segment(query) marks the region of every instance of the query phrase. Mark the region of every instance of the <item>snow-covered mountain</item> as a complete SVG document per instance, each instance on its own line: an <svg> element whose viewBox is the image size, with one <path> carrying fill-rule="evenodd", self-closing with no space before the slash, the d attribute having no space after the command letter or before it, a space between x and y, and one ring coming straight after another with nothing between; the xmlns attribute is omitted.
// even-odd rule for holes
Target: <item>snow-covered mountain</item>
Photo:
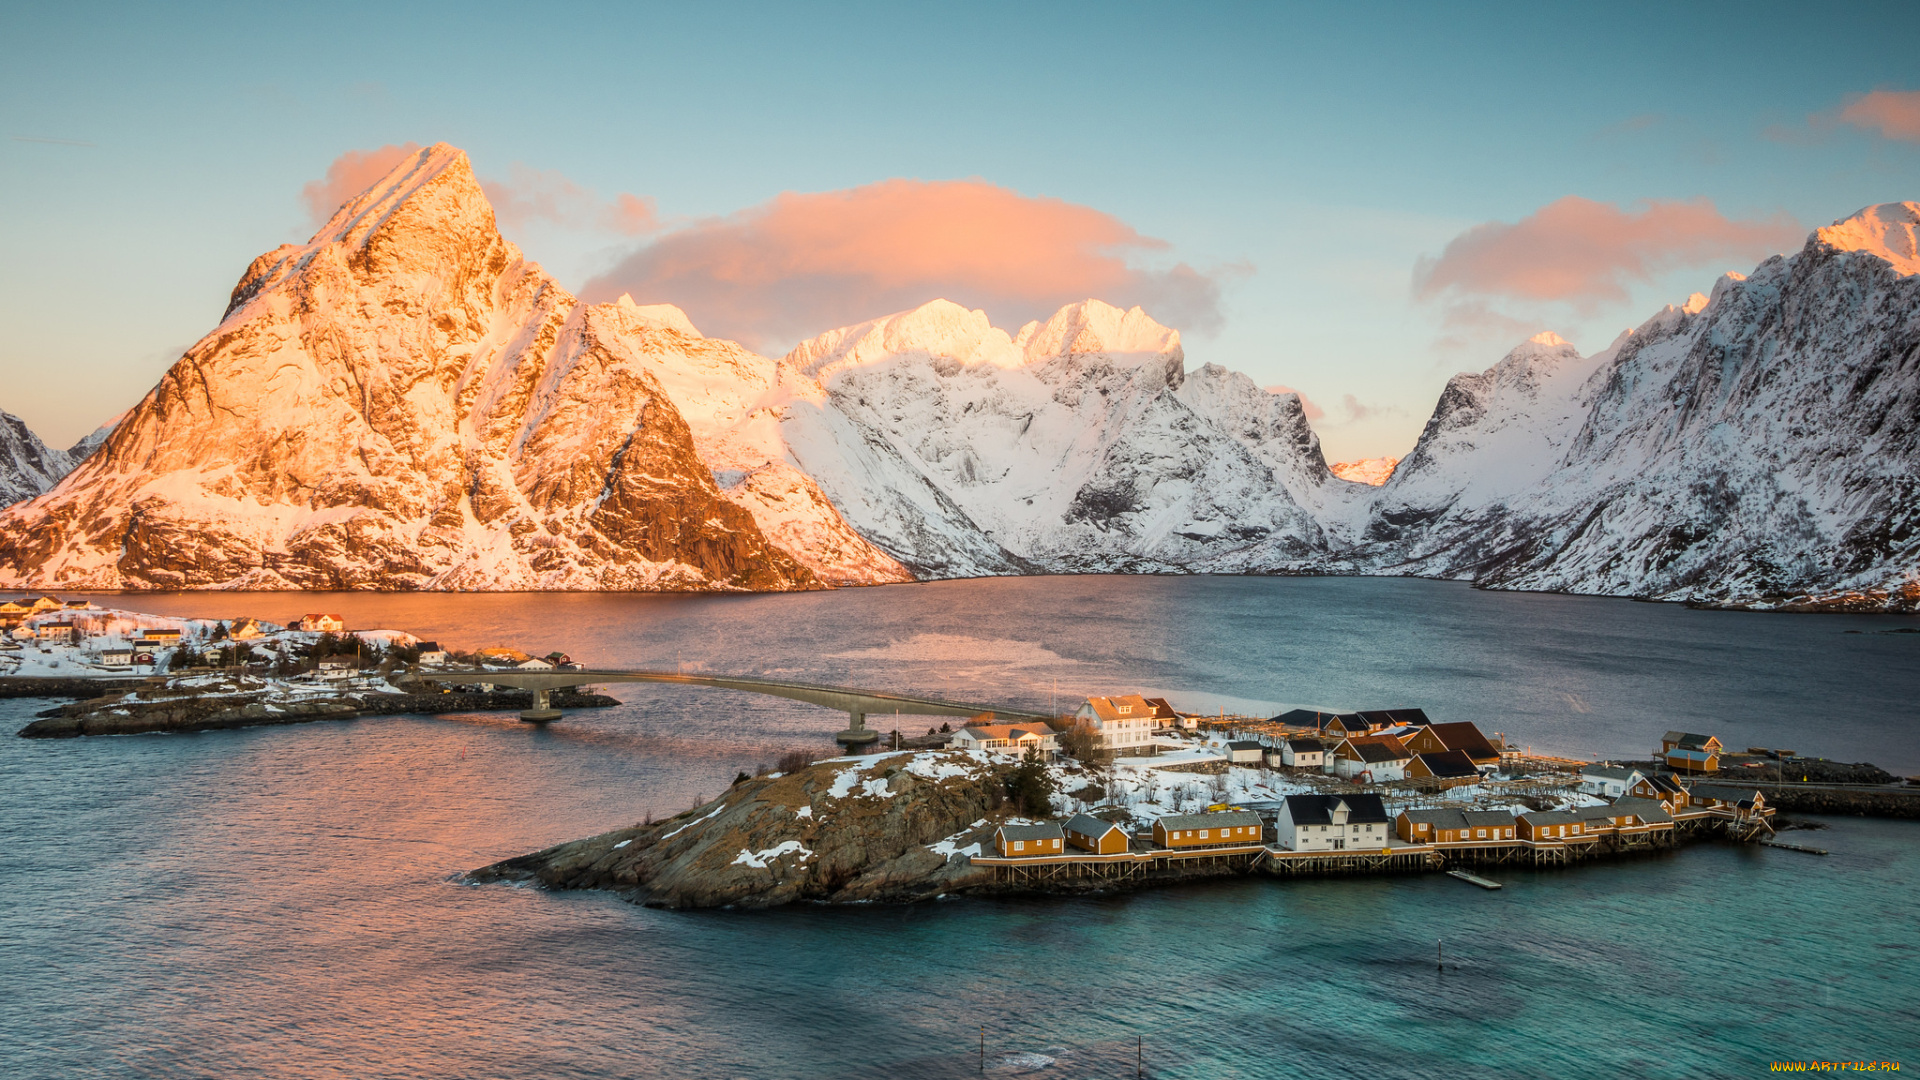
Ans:
<svg viewBox="0 0 1920 1080"><path fill-rule="evenodd" d="M1813 234L1801 252L1767 260L1748 277L1729 273L1705 296L1665 310L1588 359L1552 337L1535 338L1486 372L1451 381L1416 447L1380 491L1351 564L1370 571L1468 578L1493 587L1641 596L1754 606L1920 607L1920 259L1914 254L1920 204L1874 206Z"/></svg>
<svg viewBox="0 0 1920 1080"><path fill-rule="evenodd" d="M1201 566L1213 558L1260 545L1275 558L1304 560L1326 548L1320 527L1289 487L1311 486L1327 472L1296 395L1274 396L1215 366L1188 376L1178 335L1135 308L1126 312L1096 300L1073 304L1010 335L991 325L985 313L944 301L823 334L796 347L781 363L795 394L781 427L793 460L817 482L856 529L923 578L1045 571L1160 570Z"/></svg>
<svg viewBox="0 0 1920 1080"><path fill-rule="evenodd" d="M1709 603L1920 608L1920 248L1920 205L1874 206L1813 234L1804 249L1661 312L1592 357L1548 333L1522 344L1489 370L1454 377L1409 455L1328 467L1298 394L1269 391L1214 363L1189 370L1178 332L1092 298L1008 334L979 312L942 300L816 336L777 361L702 333L672 305L581 304L504 239L462 153L442 144L414 155L340 210L311 241L261 255L234 289L226 315L135 408L66 452L48 449L15 419L0 413L0 497L28 498L0 512L0 588L782 589L992 574L1093 571L1350 572L1455 577L1491 587L1640 595Z"/></svg>
<svg viewBox="0 0 1920 1080"><path fill-rule="evenodd" d="M345 206L306 245L286 245L257 259L238 283L221 324L187 352L86 461L46 494L0 513L0 585L76 587L781 589L812 586L816 576L766 537L747 510L722 497L684 422L649 369L646 315L618 305L583 306L502 237L463 153L442 144L420 151Z"/></svg>
<svg viewBox="0 0 1920 1080"><path fill-rule="evenodd" d="M49 448L20 418L0 410L0 506L31 498L49 489L71 470L74 461L68 453Z"/></svg>
<svg viewBox="0 0 1920 1080"><path fill-rule="evenodd" d="M1330 471L1338 478L1375 487L1381 486L1391 477L1400 460L1392 455L1351 461L1334 463L1329 466Z"/></svg>

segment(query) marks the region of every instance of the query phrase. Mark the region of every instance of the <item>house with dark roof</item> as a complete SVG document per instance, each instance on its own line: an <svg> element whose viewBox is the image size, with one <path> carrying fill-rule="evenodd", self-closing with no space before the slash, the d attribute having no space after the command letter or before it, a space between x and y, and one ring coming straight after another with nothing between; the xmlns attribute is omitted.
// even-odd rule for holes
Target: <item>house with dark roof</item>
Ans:
<svg viewBox="0 0 1920 1080"><path fill-rule="evenodd" d="M1279 846L1296 851L1379 850L1389 847L1393 827L1380 796L1372 794L1329 795L1325 794L1289 795L1280 808L1275 827Z"/></svg>
<svg viewBox="0 0 1920 1080"><path fill-rule="evenodd" d="M1720 756L1718 751L1701 749L1675 748L1666 751L1661 758L1668 768L1677 773L1696 774L1718 772L1720 767Z"/></svg>
<svg viewBox="0 0 1920 1080"><path fill-rule="evenodd" d="M1471 841L1498 840L1510 841L1516 839L1516 817L1509 811L1483 811L1469 810L1462 813L1471 834Z"/></svg>
<svg viewBox="0 0 1920 1080"><path fill-rule="evenodd" d="M1063 830L1066 842L1073 847L1096 854L1119 854L1129 850L1129 837L1118 823L1109 821L1086 814L1077 814L1065 823Z"/></svg>
<svg viewBox="0 0 1920 1080"><path fill-rule="evenodd" d="M1421 789L1440 790L1478 782L1482 775L1472 759L1463 750L1446 751L1415 754L1407 764L1404 775L1408 780L1420 782Z"/></svg>
<svg viewBox="0 0 1920 1080"><path fill-rule="evenodd" d="M1002 857L1023 857L1056 856L1063 855L1064 831L1058 822L1048 822L1037 824L1006 824L999 827L994 834L995 849Z"/></svg>
<svg viewBox="0 0 1920 1080"><path fill-rule="evenodd" d="M1669 812L1686 808L1691 805L1691 797L1686 788L1670 775L1656 774L1651 776L1643 775L1628 788L1627 794L1634 797L1652 799L1663 805Z"/></svg>
<svg viewBox="0 0 1920 1080"><path fill-rule="evenodd" d="M1425 753L1454 750L1465 752L1479 770L1490 771L1498 768L1501 759L1500 752L1473 722L1454 722L1442 724L1429 724L1420 732L1407 740L1408 749L1415 753Z"/></svg>
<svg viewBox="0 0 1920 1080"><path fill-rule="evenodd" d="M1717 737L1674 730L1670 730L1662 736L1661 754L1677 749L1701 751L1708 751L1718 754L1724 752L1724 746Z"/></svg>
<svg viewBox="0 0 1920 1080"><path fill-rule="evenodd" d="M1322 741L1312 738L1296 737L1287 739L1280 747L1282 764L1288 767L1320 770L1326 766L1326 750Z"/></svg>
<svg viewBox="0 0 1920 1080"><path fill-rule="evenodd" d="M1334 773L1343 778L1365 783L1377 783L1405 779L1407 766L1412 756L1398 739L1385 736L1359 736L1347 738L1338 746L1333 757Z"/></svg>
<svg viewBox="0 0 1920 1080"><path fill-rule="evenodd" d="M1247 740L1237 740L1227 743L1228 757L1230 764L1247 764L1258 765L1262 763L1266 747L1261 742Z"/></svg>
<svg viewBox="0 0 1920 1080"><path fill-rule="evenodd" d="M1438 843L1459 841L1468 829L1463 812L1458 809L1436 808L1402 810L1395 818L1395 832L1402 840L1412 843Z"/></svg>
<svg viewBox="0 0 1920 1080"><path fill-rule="evenodd" d="M1583 842L1592 839L1585 831L1586 816L1582 811L1533 811L1519 815L1516 819L1517 838L1537 842L1542 841Z"/></svg>
<svg viewBox="0 0 1920 1080"><path fill-rule="evenodd" d="M1183 849L1258 844L1263 839L1263 821L1254 811L1215 811L1197 814L1173 815L1160 818L1153 824L1154 842L1163 849Z"/></svg>
<svg viewBox="0 0 1920 1080"><path fill-rule="evenodd" d="M1744 820L1769 813L1766 797L1757 789L1744 786L1696 782L1690 785L1689 792L1693 805L1713 809L1733 810L1737 819Z"/></svg>
<svg viewBox="0 0 1920 1080"><path fill-rule="evenodd" d="M1630 766L1616 766L1596 762L1582 768L1578 789L1584 793L1610 798L1618 798L1626 794L1643 776L1638 769Z"/></svg>

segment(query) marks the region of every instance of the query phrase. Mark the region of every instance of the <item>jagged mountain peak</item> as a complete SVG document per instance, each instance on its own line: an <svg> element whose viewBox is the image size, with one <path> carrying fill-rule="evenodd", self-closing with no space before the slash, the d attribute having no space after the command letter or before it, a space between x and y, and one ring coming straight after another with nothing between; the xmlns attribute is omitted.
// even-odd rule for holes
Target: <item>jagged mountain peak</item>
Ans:
<svg viewBox="0 0 1920 1080"><path fill-rule="evenodd" d="M1822 243L1839 250L1861 252L1881 258L1903 277L1920 272L1920 203L1903 201L1872 205L1817 231L1809 238L1809 243Z"/></svg>
<svg viewBox="0 0 1920 1080"><path fill-rule="evenodd" d="M671 330L693 338L704 338L683 310L675 305L666 303L643 305L637 304L630 295L623 293L615 303L626 314L651 329Z"/></svg>
<svg viewBox="0 0 1920 1080"><path fill-rule="evenodd" d="M1137 306L1124 310L1093 298L1064 306L1043 322L1037 321L1026 323L1012 339L1030 364L1060 357L1103 355L1117 361L1133 355L1142 359L1172 357L1185 361L1179 333L1158 323Z"/></svg>
<svg viewBox="0 0 1920 1080"><path fill-rule="evenodd" d="M782 362L824 383L841 371L881 362L894 357L914 355L951 360L968 367L983 365L1005 368L1018 367L1023 358L1006 333L992 326L985 312L939 298L915 308L825 332L796 346Z"/></svg>

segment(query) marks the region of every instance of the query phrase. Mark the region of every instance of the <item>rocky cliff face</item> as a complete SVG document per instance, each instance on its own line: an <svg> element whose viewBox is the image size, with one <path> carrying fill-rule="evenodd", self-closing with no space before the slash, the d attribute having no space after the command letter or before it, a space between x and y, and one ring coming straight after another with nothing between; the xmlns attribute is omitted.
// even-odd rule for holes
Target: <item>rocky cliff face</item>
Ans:
<svg viewBox="0 0 1920 1080"><path fill-rule="evenodd" d="M73 461L68 454L50 448L17 417L0 410L0 506L31 498L49 489L71 470Z"/></svg>
<svg viewBox="0 0 1920 1080"><path fill-rule="evenodd" d="M534 880L549 888L615 889L649 905L674 908L767 907L802 900L841 902L916 900L991 884L991 872L971 867L965 853L979 851L1000 814L988 808L1005 766L978 752L939 750L831 760L787 775L775 774L739 782L718 799L664 822L627 828L486 867L470 875L478 881Z"/></svg>
<svg viewBox="0 0 1920 1080"><path fill-rule="evenodd" d="M107 588L784 589L814 585L814 574L765 537L747 510L721 496L683 421L643 359L646 341L618 305L581 306L501 236L463 153L439 144L418 154L338 211L308 245L286 245L257 259L236 286L221 325L184 355L90 458L49 493L0 513L0 581L7 585Z"/></svg>
<svg viewBox="0 0 1920 1080"><path fill-rule="evenodd" d="M1920 262L1912 255L1920 207L1910 203L1870 208L1811 237L1801 253L1764 262L1750 277L1726 275L1708 296L1665 310L1594 358L1583 359L1563 345L1539 338L1480 375L1458 377L1450 384L1417 447L1380 492L1354 560L1368 570L1468 578L1492 587L1633 595L1752 606L1920 607L1920 298Z"/></svg>

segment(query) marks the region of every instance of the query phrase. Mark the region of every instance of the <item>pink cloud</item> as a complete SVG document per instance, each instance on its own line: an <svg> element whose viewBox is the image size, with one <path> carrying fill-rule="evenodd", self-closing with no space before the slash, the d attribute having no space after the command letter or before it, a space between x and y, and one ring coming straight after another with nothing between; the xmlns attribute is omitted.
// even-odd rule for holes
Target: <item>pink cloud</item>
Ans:
<svg viewBox="0 0 1920 1080"><path fill-rule="evenodd" d="M1325 417L1324 409L1312 401L1301 391L1282 385L1275 385L1264 388L1267 392L1274 394L1294 394L1299 397L1305 417L1310 421L1315 421Z"/></svg>
<svg viewBox="0 0 1920 1080"><path fill-rule="evenodd" d="M616 232L625 235L643 235L659 228L655 202L651 198L621 193L612 202L603 204L592 190L578 185L556 170L536 170L516 162L511 168L507 182L481 179L481 186L495 210L496 218L503 227L512 228L540 220L568 228Z"/></svg>
<svg viewBox="0 0 1920 1080"><path fill-rule="evenodd" d="M670 302L682 307L705 330L761 349L942 297L989 311L1003 326L1042 316L1069 302L1094 296L1122 306L1140 304L1159 320L1184 329L1208 331L1220 324L1218 284L1184 263L1163 271L1140 269L1130 260L1162 253L1169 247L1101 211L1056 199L1031 197L979 180L930 182L894 179L851 189L820 193L783 193L764 205L680 228L638 249L582 290L591 301L631 294L641 303Z"/></svg>
<svg viewBox="0 0 1920 1080"><path fill-rule="evenodd" d="M1876 131L1884 138L1906 141L1920 142L1920 91L1899 91L1877 90L1851 100L1840 112L1838 117L1841 122Z"/></svg>
<svg viewBox="0 0 1920 1080"><path fill-rule="evenodd" d="M1516 223L1491 222L1475 226L1450 241L1437 259L1421 258L1414 269L1415 296L1425 299L1443 294L1497 296L1530 301L1566 301L1590 311L1599 301L1625 301L1629 281L1649 281L1664 270L1726 259L1755 259L1797 244L1805 229L1783 214L1769 219L1731 220L1720 214L1711 202L1652 200L1633 211L1575 196L1562 197Z"/></svg>
<svg viewBox="0 0 1920 1080"><path fill-rule="evenodd" d="M421 148L418 143L409 142L399 145L387 145L371 150L350 150L342 154L331 163L324 178L306 184L302 191L302 198L315 225L324 224L338 208L382 178L404 159L418 152Z"/></svg>
<svg viewBox="0 0 1920 1080"><path fill-rule="evenodd" d="M569 228L610 232L628 236L644 235L659 229L655 200L623 192L604 204L591 189L580 186L557 171L533 169L516 162L505 181L479 180L500 224L509 229L539 220ZM332 162L324 178L305 184L301 195L315 224L324 224L339 207L379 180L403 160L420 151L419 144L410 142L367 150L348 150Z"/></svg>

